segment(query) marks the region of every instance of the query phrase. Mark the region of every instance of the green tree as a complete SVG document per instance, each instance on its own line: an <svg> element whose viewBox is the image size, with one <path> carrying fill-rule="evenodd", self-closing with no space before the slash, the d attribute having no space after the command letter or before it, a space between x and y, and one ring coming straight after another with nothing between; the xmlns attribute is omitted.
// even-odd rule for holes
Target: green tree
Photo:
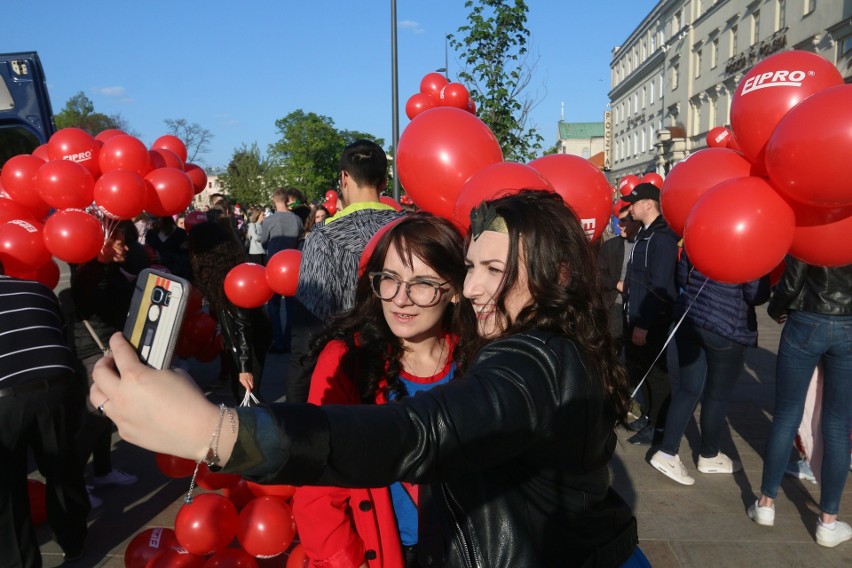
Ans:
<svg viewBox="0 0 852 568"><path fill-rule="evenodd" d="M477 114L491 129L501 144L505 161L526 161L535 157L543 139L534 128L527 128L528 115L538 102L528 91L537 62L531 61L527 48L527 43L530 33L526 26L528 8L524 0L467 0L464 6L470 10L467 24L458 28L459 37L453 34L448 36L451 45L460 55L463 67L458 76L468 88L477 105Z"/></svg>
<svg viewBox="0 0 852 568"><path fill-rule="evenodd" d="M165 119L164 122L168 129L169 133L181 139L187 148L187 161L191 163L199 163L204 164L205 160L201 155L211 152L209 144L214 137L211 131L203 127L197 123L190 123L185 119Z"/></svg>
<svg viewBox="0 0 852 568"><path fill-rule="evenodd" d="M371 139L381 146L384 141L369 134L356 131L338 130L330 117L311 112L307 113L299 109L276 121L275 125L281 138L269 147L269 158L274 165L269 178L274 185L291 185L302 190L310 201L317 199L329 189L336 186L339 176L339 160L344 147L350 142L360 138Z"/></svg>
<svg viewBox="0 0 852 568"><path fill-rule="evenodd" d="M257 144L253 143L250 148L244 144L239 148L235 149L226 171L220 175L220 179L226 192L235 202L246 205L265 205L269 203L271 195L270 170L269 160L263 156Z"/></svg>
<svg viewBox="0 0 852 568"><path fill-rule="evenodd" d="M119 114L108 115L94 111L94 103L81 91L68 100L62 110L54 116L57 129L69 127L81 128L94 136L107 129L119 129L131 135L127 121Z"/></svg>

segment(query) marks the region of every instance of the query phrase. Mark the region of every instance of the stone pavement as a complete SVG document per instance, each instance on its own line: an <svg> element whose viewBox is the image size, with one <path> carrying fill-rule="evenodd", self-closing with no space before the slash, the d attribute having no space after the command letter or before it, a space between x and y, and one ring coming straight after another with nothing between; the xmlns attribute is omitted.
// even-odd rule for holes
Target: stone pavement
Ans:
<svg viewBox="0 0 852 568"><path fill-rule="evenodd" d="M640 546L655 568L692 567L762 567L791 566L830 568L852 566L852 541L830 550L814 544L819 492L817 485L785 477L779 495L775 528L759 527L746 517L746 509L759 491L762 463L761 454L768 434L774 398L774 366L781 327L767 317L763 308L759 308L760 347L748 350L745 371L741 374L729 413L730 435L723 441L722 451L743 463L743 471L733 475L709 475L696 472L698 426L691 423L681 448L681 458L697 481L692 487L682 486L667 478L646 463L652 453L647 447L627 445L628 432L624 431L611 466L614 487L633 507L638 519ZM91 513L86 557L74 567L124 567L123 554L130 539L145 528L162 526L171 528L189 480L171 480L162 475L156 467L153 455L114 437L113 466L137 474L141 480L133 486L96 489L96 493L106 504ZM263 383L263 396L271 402L283 395L282 379L288 362L286 355L270 355ZM61 551L53 539L48 527L39 528L45 568L62 566ZM191 371L201 385L220 394L225 389L216 386L217 364L193 365ZM852 521L852 483L847 484L839 518ZM264 567L284 566L283 558L263 562Z"/></svg>

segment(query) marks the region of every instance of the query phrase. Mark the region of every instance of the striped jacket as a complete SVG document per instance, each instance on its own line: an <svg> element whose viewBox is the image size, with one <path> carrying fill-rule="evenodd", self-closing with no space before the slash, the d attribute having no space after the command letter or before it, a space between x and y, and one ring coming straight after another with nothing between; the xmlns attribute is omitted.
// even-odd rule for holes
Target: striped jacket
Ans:
<svg viewBox="0 0 852 568"><path fill-rule="evenodd" d="M315 316L324 321L333 315L352 308L361 254L372 236L384 225L403 215L386 205L379 203L359 204L349 207L321 226L317 226L308 233L303 250L296 298Z"/></svg>
<svg viewBox="0 0 852 568"><path fill-rule="evenodd" d="M21 385L31 381L50 378L65 373L73 373L73 356L66 343L59 303L53 292L41 283L4 276L0 276L0 389Z"/></svg>

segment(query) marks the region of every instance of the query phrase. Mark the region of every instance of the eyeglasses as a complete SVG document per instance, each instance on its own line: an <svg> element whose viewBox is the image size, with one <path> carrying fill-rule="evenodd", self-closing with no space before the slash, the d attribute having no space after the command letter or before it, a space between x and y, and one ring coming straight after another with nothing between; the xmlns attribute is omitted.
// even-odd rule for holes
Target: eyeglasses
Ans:
<svg viewBox="0 0 852 568"><path fill-rule="evenodd" d="M438 283L426 280L403 281L396 275L386 272L372 272L368 274L373 292L383 301L389 301L396 297L403 283L405 287L406 296L418 307L430 307L436 304L442 292L448 291L443 287L448 281Z"/></svg>

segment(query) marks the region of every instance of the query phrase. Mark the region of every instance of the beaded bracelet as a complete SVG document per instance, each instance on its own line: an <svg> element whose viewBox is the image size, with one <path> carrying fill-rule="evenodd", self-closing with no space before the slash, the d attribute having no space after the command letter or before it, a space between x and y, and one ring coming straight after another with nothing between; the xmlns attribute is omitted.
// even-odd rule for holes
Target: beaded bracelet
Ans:
<svg viewBox="0 0 852 568"><path fill-rule="evenodd" d="M236 433L236 424L233 412L224 404L220 404L216 427L209 442L207 454L196 462L195 468L191 479L189 491L184 499L184 503L188 504L192 502L192 496L196 483L197 473L203 461L208 467L217 465L219 461L218 446L220 435L222 425L226 414L228 415L232 433Z"/></svg>

